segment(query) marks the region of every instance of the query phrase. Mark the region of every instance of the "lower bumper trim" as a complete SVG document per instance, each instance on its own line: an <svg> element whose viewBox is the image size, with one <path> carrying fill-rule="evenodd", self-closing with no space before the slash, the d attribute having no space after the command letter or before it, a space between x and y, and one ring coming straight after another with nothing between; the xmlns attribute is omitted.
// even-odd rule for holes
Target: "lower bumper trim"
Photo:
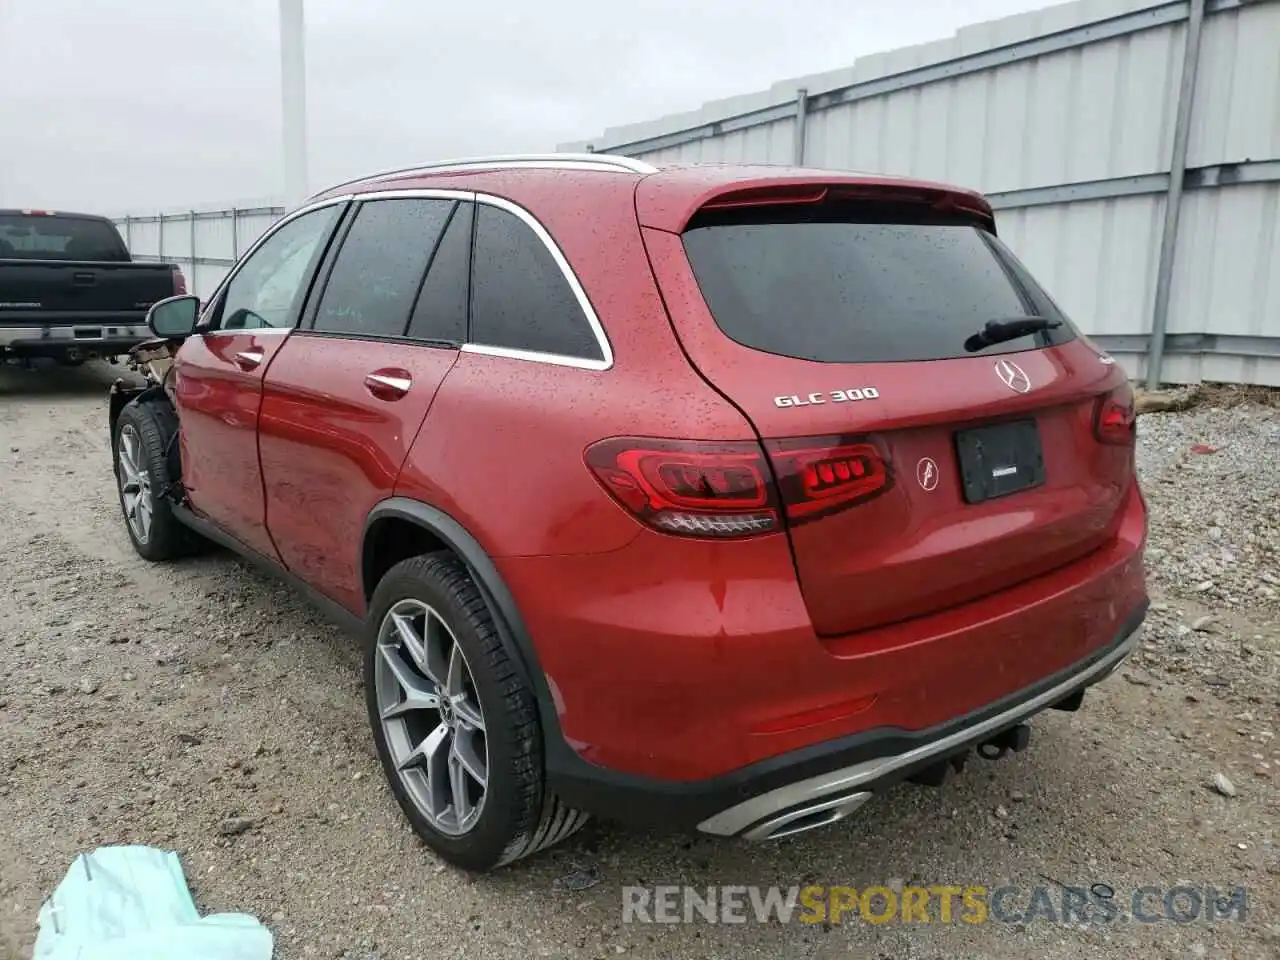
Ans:
<svg viewBox="0 0 1280 960"><path fill-rule="evenodd" d="M698 830L710 834L758 839L777 838L797 831L786 827L849 803L860 806L871 794L865 789L908 768L915 768L963 749L1017 723L1067 697L1076 690L1107 676L1136 648L1141 631L1139 627L1101 657L1066 678L1013 707L908 750L863 761L771 790L728 808L698 823ZM811 824L816 827L842 818L844 814Z"/></svg>

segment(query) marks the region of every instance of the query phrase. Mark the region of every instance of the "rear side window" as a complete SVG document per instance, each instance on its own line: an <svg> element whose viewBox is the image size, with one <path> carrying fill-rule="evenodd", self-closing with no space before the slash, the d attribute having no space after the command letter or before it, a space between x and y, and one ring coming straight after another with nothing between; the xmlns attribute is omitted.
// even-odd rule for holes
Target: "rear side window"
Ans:
<svg viewBox="0 0 1280 960"><path fill-rule="evenodd" d="M92 218L45 215L0 213L0 258L124 262L131 258L116 228L107 221Z"/></svg>
<svg viewBox="0 0 1280 960"><path fill-rule="evenodd" d="M403 337L429 262L456 203L447 199L388 199L363 202L339 250L318 306L313 326L315 331L379 337Z"/></svg>
<svg viewBox="0 0 1280 960"><path fill-rule="evenodd" d="M577 299L552 254L528 224L506 210L480 203L476 208L471 299L471 341L477 344L601 361L604 354Z"/></svg>
<svg viewBox="0 0 1280 960"><path fill-rule="evenodd" d="M823 362L921 361L969 356L964 341L990 321L1037 315L1063 323L1056 329L986 347L984 356L1065 342L1075 336L1069 324L1008 249L994 235L975 225L920 214L902 206L860 204L802 213L726 215L696 223L683 236L685 249L703 296L722 333L745 346L773 354Z"/></svg>

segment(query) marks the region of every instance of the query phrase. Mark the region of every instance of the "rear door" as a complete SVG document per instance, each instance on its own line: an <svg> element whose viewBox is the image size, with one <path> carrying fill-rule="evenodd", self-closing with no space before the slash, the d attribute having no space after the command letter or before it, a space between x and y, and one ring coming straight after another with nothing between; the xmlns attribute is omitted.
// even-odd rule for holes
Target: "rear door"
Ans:
<svg viewBox="0 0 1280 960"><path fill-rule="evenodd" d="M399 471L443 379L456 360L466 332L472 203L451 196L368 198L356 208L348 230L328 259L330 265L300 330L283 345L266 376L259 436L269 530L285 565L307 583L355 612L364 609L360 557L364 524L373 505L392 495Z"/></svg>
<svg viewBox="0 0 1280 960"><path fill-rule="evenodd" d="M176 358L172 387L179 414L184 486L196 511L266 557L279 559L266 529L257 433L262 399L262 377L293 328L315 271L343 208L330 204L284 221L241 261L207 311L208 330L185 341Z"/></svg>
<svg viewBox="0 0 1280 960"><path fill-rule="evenodd" d="M703 209L680 235L645 227L646 244L679 337L701 373L752 420L769 454L787 510L789 532L803 592L817 631L831 636L907 619L979 598L1079 558L1113 537L1132 474L1132 447L1098 442L1093 419L1104 394L1127 390L1121 373L1076 333L1056 306L982 220L936 203L840 196L833 192L816 201ZM1042 316L1058 327L970 351L965 342L988 321Z"/></svg>

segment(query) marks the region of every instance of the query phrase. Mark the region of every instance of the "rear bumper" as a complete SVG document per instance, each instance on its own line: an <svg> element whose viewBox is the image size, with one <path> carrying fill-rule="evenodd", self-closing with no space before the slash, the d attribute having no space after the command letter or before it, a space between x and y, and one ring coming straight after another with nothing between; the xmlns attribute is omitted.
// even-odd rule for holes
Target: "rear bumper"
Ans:
<svg viewBox="0 0 1280 960"><path fill-rule="evenodd" d="M1031 686L970 713L923 730L880 727L756 763L711 780L692 782L666 782L582 766L553 776L553 789L569 805L615 819L699 830L709 834L759 840L782 834L802 821L832 813L814 826L836 819L881 790L941 760L959 755L1107 677L1136 648L1148 605L1145 601L1125 619L1112 641L1081 660Z"/></svg>
<svg viewBox="0 0 1280 960"><path fill-rule="evenodd" d="M0 326L0 355L6 354L19 357L112 356L123 354L138 344L153 337L144 323L86 322L82 324L31 326Z"/></svg>
<svg viewBox="0 0 1280 960"><path fill-rule="evenodd" d="M1012 724L1044 707L1036 698L1057 685L1085 686L1099 678L1108 666L1089 672L1097 661L1124 646L1144 618L1147 601L1142 551L1146 536L1146 508L1135 483L1126 500L1116 537L1109 545L1059 569L954 608L844 637L820 638L813 632L784 537L765 536L728 544L641 534L624 548L590 555L493 558L519 617L513 618L540 705L548 783L565 801L582 809L628 820L736 831L747 813L714 819L746 802L825 774L856 792L911 775L953 744L913 751L952 735L981 741L989 718L1020 708L992 724ZM787 813L788 792L766 802L763 816ZM1063 699L1072 692L1066 687L1047 696ZM830 785L810 784L820 795Z"/></svg>

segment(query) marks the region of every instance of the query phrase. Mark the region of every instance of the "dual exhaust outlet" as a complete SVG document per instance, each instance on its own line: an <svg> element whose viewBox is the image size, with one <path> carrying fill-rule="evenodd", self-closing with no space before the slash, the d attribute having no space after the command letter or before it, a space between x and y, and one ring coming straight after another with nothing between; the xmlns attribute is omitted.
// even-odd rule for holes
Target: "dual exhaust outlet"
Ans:
<svg viewBox="0 0 1280 960"><path fill-rule="evenodd" d="M761 823L741 834L744 839L758 841L782 839L838 822L855 812L873 796L871 791L859 791L835 797L822 798ZM978 742L972 749L983 760L996 760L1010 753L1022 752L1029 744L1031 731L1027 723L1019 723ZM905 777L909 782L925 786L941 786L952 775L963 771L971 751L966 748L959 752L935 761ZM1079 702L1070 705L1070 696L1061 706L1054 704L1057 709L1078 710Z"/></svg>

